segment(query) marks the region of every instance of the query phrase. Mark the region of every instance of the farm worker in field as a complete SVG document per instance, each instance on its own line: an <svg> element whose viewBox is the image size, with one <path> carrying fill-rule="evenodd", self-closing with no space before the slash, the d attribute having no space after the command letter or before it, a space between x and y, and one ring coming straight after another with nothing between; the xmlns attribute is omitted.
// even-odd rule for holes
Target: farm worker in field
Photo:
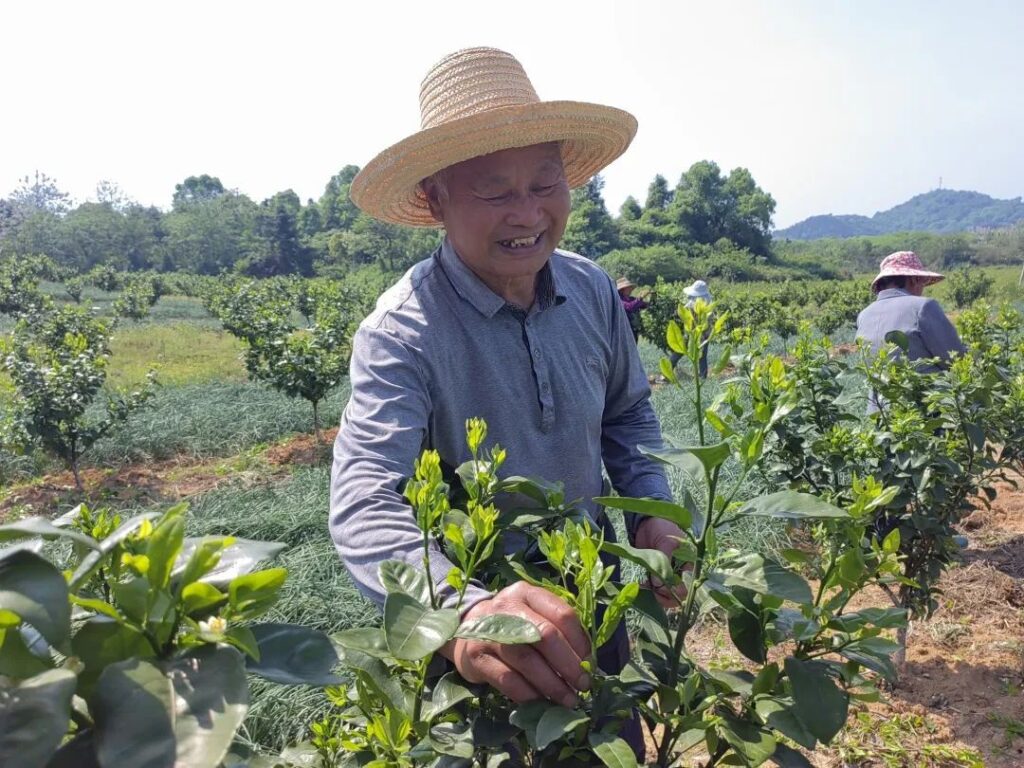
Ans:
<svg viewBox="0 0 1024 768"><path fill-rule="evenodd" d="M704 280L697 280L690 285L684 288L683 293L687 297L686 307L692 310L699 299L707 304L711 304L713 300L709 287ZM701 378L707 378L708 366L707 362L708 354L708 345L704 343L699 364L699 374ZM670 361L673 369L683 355L673 351L670 355Z"/></svg>
<svg viewBox="0 0 1024 768"><path fill-rule="evenodd" d="M923 363L920 370L935 372L947 364L954 353L964 354L965 348L955 328L936 300L923 297L925 287L945 279L943 274L926 270L918 256L912 251L901 251L890 254L881 262L879 274L873 280L871 289L877 296L875 301L859 313L857 324L857 338L866 340L875 354L886 345L886 335L893 331L905 333L908 343L907 354L910 360L935 359L937 364ZM877 412L879 403L873 393L869 399L868 412Z"/></svg>
<svg viewBox="0 0 1024 768"><path fill-rule="evenodd" d="M640 330L640 312L648 306L647 302L640 298L632 295L637 285L625 277L620 277L616 282L616 287L634 337L634 341L638 341Z"/></svg>
<svg viewBox="0 0 1024 768"><path fill-rule="evenodd" d="M591 260L557 249L570 212L570 189L579 186L625 151L634 136L637 121L625 111L591 103L540 100L517 59L497 49L475 48L448 55L430 70L420 87L422 130L383 151L366 165L351 184L351 198L364 211L391 224L445 228L443 243L384 293L353 338L351 393L334 447L329 526L340 555L362 592L380 604L385 597L376 572L381 561L396 559L421 566L421 534L399 489L423 448L434 448L450 468L470 459L465 440L465 419L480 416L489 424L489 439L507 449L507 473L563 481L567 499L578 499L597 525L609 526L592 499L604 491L602 467L622 495L670 499L665 471L638 451L637 445L661 445L660 425L649 401L650 391L614 281ZM522 582L494 594L476 585L467 594L467 619L494 613L515 613L535 623L544 639L530 647L457 639L442 650L467 680L488 683L515 701L544 698L568 705L591 683L579 664L592 651L571 607L549 592ZM627 530L635 545L672 553L682 532L671 522L628 515ZM617 671L630 655L623 624L615 639L598 652L599 665ZM453 592L444 579L452 565L434 551L430 577L447 599ZM524 545L509 533L502 543L509 552ZM638 722L632 744L642 750Z"/></svg>
<svg viewBox="0 0 1024 768"><path fill-rule="evenodd" d="M936 300L923 297L925 287L945 279L942 274L926 270L917 255L909 250L889 254L881 263L880 270L870 286L877 299L859 314L857 322L857 337L867 340L875 353L884 346L886 335L893 331L901 331L906 335L909 343L908 357L912 360L923 359L937 359L940 366L944 366L954 353L964 354L965 348L955 328ZM924 370L939 370L933 365L927 365Z"/></svg>

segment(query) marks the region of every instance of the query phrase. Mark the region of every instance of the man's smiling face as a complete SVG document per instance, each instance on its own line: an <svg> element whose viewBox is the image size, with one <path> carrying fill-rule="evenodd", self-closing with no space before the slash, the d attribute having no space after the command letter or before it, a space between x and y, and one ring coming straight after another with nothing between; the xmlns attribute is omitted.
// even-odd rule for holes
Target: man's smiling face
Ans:
<svg viewBox="0 0 1024 768"><path fill-rule="evenodd" d="M466 161L449 168L424 184L432 213L444 226L455 250L468 267L491 287L535 275L542 268L562 237L570 209L570 197L558 143L549 143L505 150Z"/></svg>

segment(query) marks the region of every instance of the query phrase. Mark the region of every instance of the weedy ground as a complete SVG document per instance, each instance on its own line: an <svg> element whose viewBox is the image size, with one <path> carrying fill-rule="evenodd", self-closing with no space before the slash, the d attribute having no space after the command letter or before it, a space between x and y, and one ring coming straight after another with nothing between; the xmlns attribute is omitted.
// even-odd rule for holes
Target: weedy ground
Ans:
<svg viewBox="0 0 1024 768"><path fill-rule="evenodd" d="M0 521L31 513L55 517L83 500L129 511L164 507L184 497L192 502L191 534L224 533L288 543L281 562L291 574L276 617L331 631L378 622L377 611L358 594L341 565L326 530L330 448L313 440L309 405L246 381L240 346L192 299L165 296L142 324L123 323L115 337L110 384L126 387L139 382L154 362L159 364L163 384L151 408L135 415L125 429L100 442L86 458L86 500L75 495L70 475L41 456L18 457L0 452ZM813 758L821 768L848 766L1006 768L1024 767L1024 493L1003 487L991 509L977 511L964 524L970 540L963 563L944 578L942 604L935 617L912 628L907 665L899 685L885 692L885 701L862 708L835 745ZM302 737L304 728L326 705L319 690L281 690L268 683L255 683L256 697L241 737L275 750ZM652 399L666 433L686 442L695 440L692 426L681 417L687 392L656 386ZM729 536L767 553L789 545L789 534L783 525L754 520L729 532ZM691 650L711 665L735 666L740 660L724 657L725 628L712 617L697 631ZM349 392L345 384L331 395L323 410L325 423L336 422ZM640 353L648 371L655 376L660 352L643 341ZM106 307L114 295L87 290L83 304ZM1009 290L1018 273L1006 269L999 285ZM0 380L0 408L4 405L7 382ZM756 492L761 479L751 478L749 492ZM710 382L708 396L717 394L719 382ZM10 330L10 324L0 321L0 335ZM848 328L837 339L853 335Z"/></svg>

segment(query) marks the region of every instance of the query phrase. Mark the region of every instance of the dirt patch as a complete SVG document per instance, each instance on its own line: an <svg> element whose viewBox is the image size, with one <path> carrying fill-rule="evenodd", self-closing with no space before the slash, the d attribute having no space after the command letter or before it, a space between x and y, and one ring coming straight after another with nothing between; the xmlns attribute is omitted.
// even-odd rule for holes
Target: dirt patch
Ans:
<svg viewBox="0 0 1024 768"><path fill-rule="evenodd" d="M299 465L321 465L330 461L330 446L337 429L324 432L323 443L318 443L314 435L298 435L257 451L227 457L201 461L179 458L143 464L133 464L115 469L86 468L80 471L84 492L76 491L71 471L49 474L34 481L8 489L0 502L0 521L28 515L52 516L82 502L95 506L113 503L119 505L147 505L177 502L207 492L227 483L249 485L266 484L279 481Z"/></svg>
<svg viewBox="0 0 1024 768"><path fill-rule="evenodd" d="M301 435L285 442L270 447L264 452L264 456L269 463L276 466L289 465L320 465L330 460L333 443L339 428L324 430L319 441L315 435Z"/></svg>

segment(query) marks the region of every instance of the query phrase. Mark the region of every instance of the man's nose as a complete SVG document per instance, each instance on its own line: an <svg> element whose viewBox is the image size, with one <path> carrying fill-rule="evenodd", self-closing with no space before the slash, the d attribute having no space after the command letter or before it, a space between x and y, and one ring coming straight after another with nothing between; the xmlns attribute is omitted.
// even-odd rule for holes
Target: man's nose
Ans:
<svg viewBox="0 0 1024 768"><path fill-rule="evenodd" d="M531 193L517 196L506 218L507 224L524 227L533 227L541 222L544 215L541 199Z"/></svg>

